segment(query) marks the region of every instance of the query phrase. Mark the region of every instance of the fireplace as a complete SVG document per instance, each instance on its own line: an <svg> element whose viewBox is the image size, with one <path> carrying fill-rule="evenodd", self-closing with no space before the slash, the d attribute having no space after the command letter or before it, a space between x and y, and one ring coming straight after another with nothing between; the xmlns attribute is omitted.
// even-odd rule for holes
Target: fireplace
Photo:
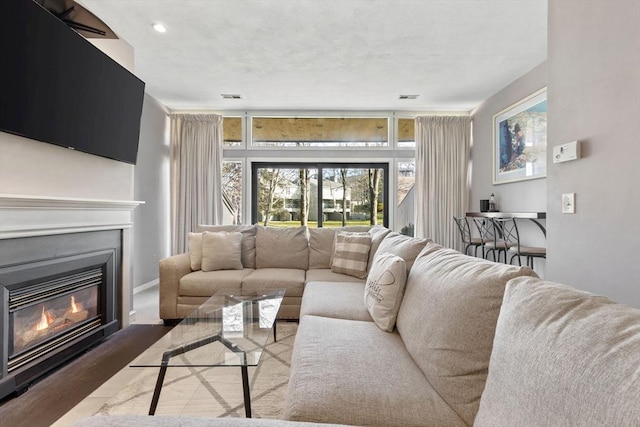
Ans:
<svg viewBox="0 0 640 427"><path fill-rule="evenodd" d="M1 353L2 373L0 380L0 398L16 392L20 394L33 381L118 330L118 303L116 278L120 277L121 231L112 230L59 235L0 240L0 289L1 303L0 332L3 344Z"/></svg>
<svg viewBox="0 0 640 427"><path fill-rule="evenodd" d="M0 194L0 399L24 391L33 381L99 342L105 337L130 324L132 312L132 240L133 210L144 201L88 199L10 194Z"/></svg>

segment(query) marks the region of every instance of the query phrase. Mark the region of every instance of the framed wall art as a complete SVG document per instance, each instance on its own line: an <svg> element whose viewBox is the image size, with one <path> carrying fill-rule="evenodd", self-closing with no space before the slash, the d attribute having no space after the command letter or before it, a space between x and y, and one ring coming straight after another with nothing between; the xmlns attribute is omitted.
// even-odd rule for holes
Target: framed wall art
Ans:
<svg viewBox="0 0 640 427"><path fill-rule="evenodd" d="M545 87L494 115L493 120L493 139L494 143L493 184L500 184L546 177L547 116L547 92Z"/></svg>

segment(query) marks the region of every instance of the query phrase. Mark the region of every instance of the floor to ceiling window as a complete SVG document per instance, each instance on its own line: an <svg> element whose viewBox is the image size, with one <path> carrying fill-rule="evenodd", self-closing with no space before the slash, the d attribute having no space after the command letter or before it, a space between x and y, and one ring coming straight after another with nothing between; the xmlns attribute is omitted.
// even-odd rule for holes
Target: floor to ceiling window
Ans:
<svg viewBox="0 0 640 427"><path fill-rule="evenodd" d="M409 235L413 228L413 182L415 165L414 118L410 115L397 117L394 113L363 112L275 113L228 112L224 114L224 175L223 182L227 212L225 224L258 223L271 226L304 224L313 227L382 224Z"/></svg>

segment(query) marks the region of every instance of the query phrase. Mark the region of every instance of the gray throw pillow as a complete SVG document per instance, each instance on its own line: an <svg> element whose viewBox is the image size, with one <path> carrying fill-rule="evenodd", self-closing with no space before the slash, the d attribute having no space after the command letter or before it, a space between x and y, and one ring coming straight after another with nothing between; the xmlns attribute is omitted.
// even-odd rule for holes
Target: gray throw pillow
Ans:
<svg viewBox="0 0 640 427"><path fill-rule="evenodd" d="M202 271L231 270L240 270L244 268L241 261L242 247L242 234L239 232L228 232L223 231L219 232L204 232L202 235Z"/></svg>

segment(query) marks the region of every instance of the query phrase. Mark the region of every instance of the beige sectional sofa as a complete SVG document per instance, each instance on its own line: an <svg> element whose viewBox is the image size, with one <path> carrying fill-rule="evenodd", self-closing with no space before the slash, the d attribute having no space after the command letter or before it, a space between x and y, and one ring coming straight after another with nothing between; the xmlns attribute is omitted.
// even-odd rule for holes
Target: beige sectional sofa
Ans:
<svg viewBox="0 0 640 427"><path fill-rule="evenodd" d="M426 239L413 239L394 233L382 226L364 227L322 228L292 227L279 228L254 225L228 226L207 226L201 225L190 237L190 252L168 257L159 262L160 300L160 317L167 322L185 317L217 291L226 290L247 293L268 289L285 288L286 292L278 317L282 319L298 319L302 298L306 283L317 281L365 283L366 272L358 277L338 272L332 266L336 232L368 233L371 239L367 265L370 265L380 243L388 236L404 241L411 240L424 246ZM233 244L206 247L202 240L205 232L212 233L241 233L239 266L231 259L226 261L229 268L205 270L207 254L212 258L208 264L220 264L216 261L228 256L228 249Z"/></svg>
<svg viewBox="0 0 640 427"><path fill-rule="evenodd" d="M471 257L429 242L411 267L393 331L385 332L373 320L370 308L364 304L369 286L361 283L308 283L302 301L299 326L292 355L291 370L284 411L285 420L359 425L402 426L613 426L640 426L640 311L570 287L540 280L528 267L509 266Z"/></svg>

